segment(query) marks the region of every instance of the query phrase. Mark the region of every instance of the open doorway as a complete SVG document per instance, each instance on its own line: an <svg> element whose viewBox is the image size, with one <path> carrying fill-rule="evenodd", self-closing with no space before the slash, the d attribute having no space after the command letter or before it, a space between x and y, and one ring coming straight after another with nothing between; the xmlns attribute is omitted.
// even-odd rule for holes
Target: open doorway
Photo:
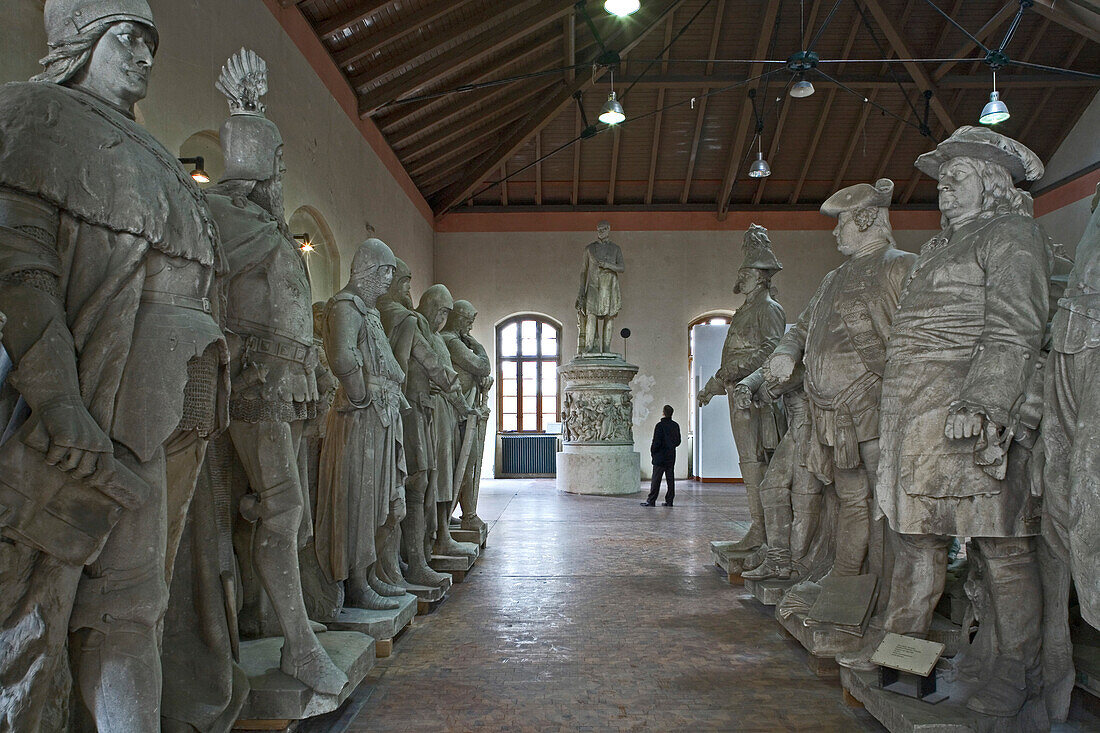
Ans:
<svg viewBox="0 0 1100 733"><path fill-rule="evenodd" d="M699 407L695 397L721 365L723 347L732 315L730 311L716 311L701 315L689 324L689 402L692 406L689 433L692 443L692 476L698 480L706 482L728 482L740 479L740 465L730 423L728 397L724 396L714 397L707 406Z"/></svg>

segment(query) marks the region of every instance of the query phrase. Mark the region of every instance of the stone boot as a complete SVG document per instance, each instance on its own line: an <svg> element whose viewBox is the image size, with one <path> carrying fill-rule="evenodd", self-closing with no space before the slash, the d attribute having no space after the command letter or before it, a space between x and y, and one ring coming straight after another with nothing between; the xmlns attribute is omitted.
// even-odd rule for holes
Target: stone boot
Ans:
<svg viewBox="0 0 1100 733"><path fill-rule="evenodd" d="M981 688L967 701L967 706L970 710L987 715L1001 717L1014 717L1020 712L1028 698L1027 682L1023 663L1017 660L998 659L991 678L985 681Z"/></svg>
<svg viewBox="0 0 1100 733"><path fill-rule="evenodd" d="M319 644L306 654L296 659L291 657L285 642L281 652L280 670L323 695L338 695L348 683L348 677L331 660L326 652Z"/></svg>
<svg viewBox="0 0 1100 733"><path fill-rule="evenodd" d="M801 561L809 552L812 545L817 528L822 506L822 494L799 494L791 493L791 499L792 511L793 515L790 534L790 548L793 561Z"/></svg>
<svg viewBox="0 0 1100 733"><path fill-rule="evenodd" d="M763 477L767 464L760 462L743 462L740 464L747 496L752 523L747 533L731 547L731 551L742 552L751 550L760 546L765 540L765 523L764 512L760 497L759 484Z"/></svg>
<svg viewBox="0 0 1100 733"><path fill-rule="evenodd" d="M758 580L777 579L786 580L790 578L792 574L791 550L783 548L769 548L764 562L757 568L742 573L742 577L747 580Z"/></svg>
<svg viewBox="0 0 1100 733"><path fill-rule="evenodd" d="M402 522L401 543L407 566L404 576L409 583L428 587L438 587L443 585L450 577L432 570L428 564L425 550L426 532L426 523L423 488L419 492L407 484L406 488L407 494L407 515Z"/></svg>
<svg viewBox="0 0 1100 733"><path fill-rule="evenodd" d="M377 571L378 563L375 563L367 577L368 584L375 592L384 597L403 597L406 592L404 587L389 583L383 580L379 575Z"/></svg>

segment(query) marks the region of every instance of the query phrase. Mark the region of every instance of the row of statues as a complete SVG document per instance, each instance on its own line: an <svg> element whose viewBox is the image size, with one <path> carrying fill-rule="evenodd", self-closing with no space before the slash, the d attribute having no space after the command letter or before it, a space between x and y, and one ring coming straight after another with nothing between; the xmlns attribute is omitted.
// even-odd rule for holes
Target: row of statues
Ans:
<svg viewBox="0 0 1100 733"><path fill-rule="evenodd" d="M768 293L769 279L780 267L760 227L747 232L738 288L747 297L730 326L721 368L697 397L703 405L714 395L727 394L753 523L736 550L756 550L744 561L746 580L788 580L792 597L832 578L870 575L878 580L877 612L859 650L837 655L837 662L858 672L878 669L870 658L886 632L926 638L941 596L954 538L965 539L970 578L966 585L979 631L967 644L957 669L977 685L966 706L976 713L1043 726L1066 718L1074 678L1068 594L1075 585L1083 621L1100 628L1096 529L1100 478L1093 439L1091 354L1100 343L1095 256L1100 243L1100 211L1095 211L1072 263L1034 220L1031 197L1015 183L1040 179L1044 166L1029 148L987 128L961 127L915 164L937 181L943 229L915 255L897 249L888 217L894 183L885 179L842 189L822 204L821 212L838 220L833 233L846 262L826 276L793 327L784 333L784 312ZM834 508L828 513L822 495L826 485Z"/></svg>
<svg viewBox="0 0 1100 733"><path fill-rule="evenodd" d="M414 308L408 267L379 239L368 239L353 254L349 283L323 306L313 303L307 265L285 221L283 139L265 113L266 63L243 48L226 63L216 84L231 106L220 137L227 168L222 181L204 193L168 151L134 120L134 105L145 96L160 36L146 0L47 0L44 13L50 51L33 81L0 86L0 310L10 374L0 373L0 720L2 730L229 731L248 695L248 680L239 665L241 638L281 636L280 670L335 703L350 681L316 637L342 608L393 610L412 589L449 586L450 577L429 567L432 554L474 556L478 548L451 536L451 516L460 505L463 529L482 530L476 511L492 369L485 350L470 334L476 311L441 285L430 286Z"/></svg>

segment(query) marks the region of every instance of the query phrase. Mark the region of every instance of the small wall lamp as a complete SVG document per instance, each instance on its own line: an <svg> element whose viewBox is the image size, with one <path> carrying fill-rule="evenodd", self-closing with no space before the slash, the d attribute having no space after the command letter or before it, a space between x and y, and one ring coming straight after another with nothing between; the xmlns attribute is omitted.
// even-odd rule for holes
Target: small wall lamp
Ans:
<svg viewBox="0 0 1100 733"><path fill-rule="evenodd" d="M195 156L191 157L180 157L179 160L182 164L187 165L189 164L194 165L194 170L191 171L190 175L196 182L202 184L209 183L211 179L209 175L204 168L205 159L201 156Z"/></svg>

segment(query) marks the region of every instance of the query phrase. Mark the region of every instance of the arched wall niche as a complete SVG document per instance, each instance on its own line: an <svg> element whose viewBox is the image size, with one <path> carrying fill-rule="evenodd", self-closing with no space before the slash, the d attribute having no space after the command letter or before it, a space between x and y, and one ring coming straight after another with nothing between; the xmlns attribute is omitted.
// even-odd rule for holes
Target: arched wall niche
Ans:
<svg viewBox="0 0 1100 733"><path fill-rule="evenodd" d="M179 149L179 158L201 156L204 160L204 168L210 177L210 182L205 184L199 184L200 188L206 189L218 183L222 178L225 168L219 134L211 130L203 130L193 134L182 143ZM191 171L193 167L188 165L186 170Z"/></svg>
<svg viewBox="0 0 1100 733"><path fill-rule="evenodd" d="M311 281L313 302L326 301L340 289L341 262L338 246L332 231L322 214L312 206L304 205L294 211L287 223L293 235L308 234L312 250L303 253Z"/></svg>

